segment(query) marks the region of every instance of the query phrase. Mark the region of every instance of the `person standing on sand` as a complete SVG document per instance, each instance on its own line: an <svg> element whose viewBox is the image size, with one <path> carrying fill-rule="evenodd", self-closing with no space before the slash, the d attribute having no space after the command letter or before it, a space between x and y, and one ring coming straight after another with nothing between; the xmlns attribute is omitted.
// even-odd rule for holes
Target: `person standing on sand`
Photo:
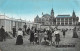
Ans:
<svg viewBox="0 0 80 51"><path fill-rule="evenodd" d="M1 38L2 42L3 40L4 42L6 37L5 34L4 26L2 26L0 30Z"/></svg>
<svg viewBox="0 0 80 51"><path fill-rule="evenodd" d="M30 30L30 44L33 42L34 45L34 31L32 30Z"/></svg>
<svg viewBox="0 0 80 51"><path fill-rule="evenodd" d="M65 38L66 32L68 30L62 29L63 35L64 39Z"/></svg>
<svg viewBox="0 0 80 51"><path fill-rule="evenodd" d="M16 26L14 26L12 30L13 30L13 37L17 36L16 35Z"/></svg>
<svg viewBox="0 0 80 51"><path fill-rule="evenodd" d="M60 39L60 35L58 30L56 28L54 32L55 38L56 46L58 44L59 46Z"/></svg>
<svg viewBox="0 0 80 51"><path fill-rule="evenodd" d="M21 28L19 28L18 31L17 36L16 45L22 45L23 43L23 32Z"/></svg>

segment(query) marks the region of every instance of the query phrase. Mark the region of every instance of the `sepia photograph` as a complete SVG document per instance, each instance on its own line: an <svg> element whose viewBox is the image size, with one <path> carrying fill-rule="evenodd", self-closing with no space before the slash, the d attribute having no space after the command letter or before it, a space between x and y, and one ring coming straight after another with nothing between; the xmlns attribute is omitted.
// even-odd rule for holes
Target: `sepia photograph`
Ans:
<svg viewBox="0 0 80 51"><path fill-rule="evenodd" d="M0 51L80 51L80 0L0 0Z"/></svg>

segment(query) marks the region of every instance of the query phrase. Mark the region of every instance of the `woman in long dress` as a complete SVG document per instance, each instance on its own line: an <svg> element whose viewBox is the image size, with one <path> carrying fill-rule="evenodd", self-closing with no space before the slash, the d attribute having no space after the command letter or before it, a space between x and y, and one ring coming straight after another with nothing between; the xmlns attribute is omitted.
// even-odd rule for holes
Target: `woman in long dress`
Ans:
<svg viewBox="0 0 80 51"><path fill-rule="evenodd" d="M34 45L34 33L31 29L30 32L30 44L33 42Z"/></svg>
<svg viewBox="0 0 80 51"><path fill-rule="evenodd" d="M45 30L44 37L45 43L47 39L48 38L47 33Z"/></svg>
<svg viewBox="0 0 80 51"><path fill-rule="evenodd" d="M38 43L38 38L39 40L38 36L38 33L34 33L34 40L37 45Z"/></svg>
<svg viewBox="0 0 80 51"><path fill-rule="evenodd" d="M19 28L18 31L17 36L16 45L22 45L23 43L23 33L21 28Z"/></svg>
<svg viewBox="0 0 80 51"><path fill-rule="evenodd" d="M74 27L73 32L73 37L71 38L78 38L77 31L76 32L76 27Z"/></svg>
<svg viewBox="0 0 80 51"><path fill-rule="evenodd" d="M59 44L60 40L60 35L58 30L57 29L54 31L55 39L56 44Z"/></svg>
<svg viewBox="0 0 80 51"><path fill-rule="evenodd" d="M40 45L44 36L43 34L45 33L40 31L39 34L39 43Z"/></svg>

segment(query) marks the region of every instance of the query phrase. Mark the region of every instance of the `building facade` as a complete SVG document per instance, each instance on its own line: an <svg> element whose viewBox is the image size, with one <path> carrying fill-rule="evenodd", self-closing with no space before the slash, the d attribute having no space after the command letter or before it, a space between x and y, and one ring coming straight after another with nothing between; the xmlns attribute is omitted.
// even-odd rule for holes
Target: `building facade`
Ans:
<svg viewBox="0 0 80 51"><path fill-rule="evenodd" d="M43 14L42 12L42 17L39 17L38 15L34 18L34 22L37 23L39 23L43 25L51 25L51 26L55 25L59 26L72 25L78 25L79 16L78 18L73 10L72 16L68 15L57 15L55 18L54 13L53 9L52 8L50 16L49 14Z"/></svg>

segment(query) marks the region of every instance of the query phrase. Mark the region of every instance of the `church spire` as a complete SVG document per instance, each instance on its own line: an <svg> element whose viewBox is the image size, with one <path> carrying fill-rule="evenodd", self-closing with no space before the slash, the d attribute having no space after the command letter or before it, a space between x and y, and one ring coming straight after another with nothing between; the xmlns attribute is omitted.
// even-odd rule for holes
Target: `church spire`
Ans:
<svg viewBox="0 0 80 51"><path fill-rule="evenodd" d="M76 17L76 15L73 9L72 17Z"/></svg>
<svg viewBox="0 0 80 51"><path fill-rule="evenodd" d="M42 14L43 16L43 11Z"/></svg>
<svg viewBox="0 0 80 51"><path fill-rule="evenodd" d="M55 17L54 16L54 12L53 7L51 11L51 16Z"/></svg>

